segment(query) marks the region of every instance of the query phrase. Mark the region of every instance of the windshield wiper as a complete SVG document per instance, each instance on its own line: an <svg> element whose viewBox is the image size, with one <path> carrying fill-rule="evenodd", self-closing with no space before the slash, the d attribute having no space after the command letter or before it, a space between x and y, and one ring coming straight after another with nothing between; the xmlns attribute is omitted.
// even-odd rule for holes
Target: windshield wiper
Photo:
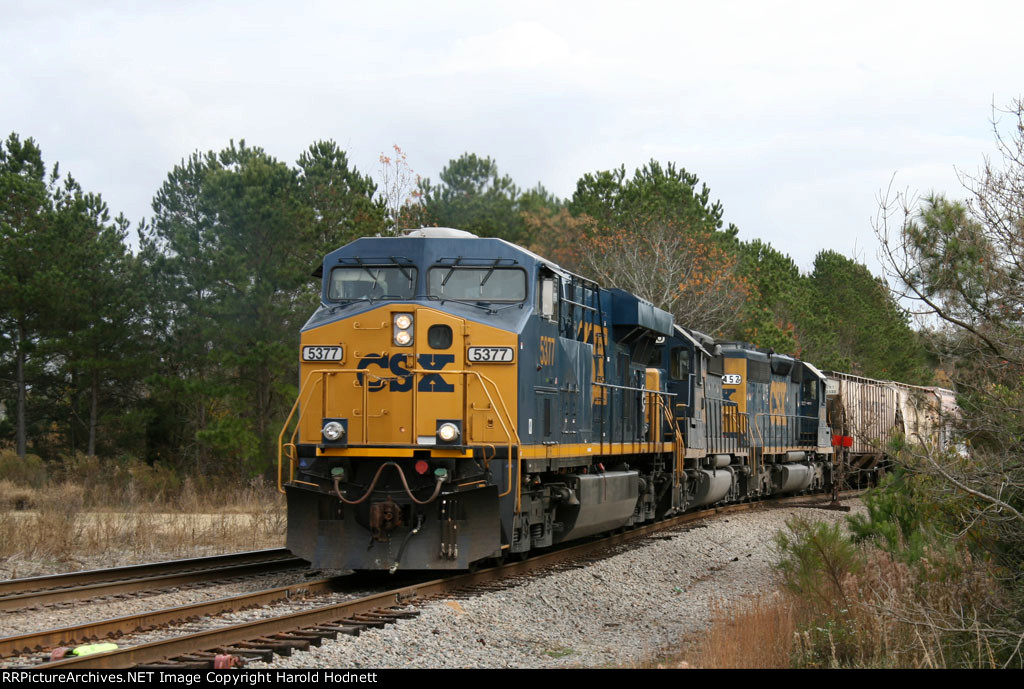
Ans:
<svg viewBox="0 0 1024 689"><path fill-rule="evenodd" d="M494 272L497 266L502 259L495 259L489 270L481 281L479 287L480 285L481 290Z"/></svg>
<svg viewBox="0 0 1024 689"><path fill-rule="evenodd" d="M353 303L360 302L366 302L373 303L373 299L366 297L342 297L333 301L342 301L346 303L335 304L334 306L329 307L329 313L333 314L338 310Z"/></svg>
<svg viewBox="0 0 1024 689"><path fill-rule="evenodd" d="M409 283L409 288L412 289L413 285L413 278L411 274L407 272L404 266L393 256L388 256L395 264L398 269L407 280Z"/></svg>
<svg viewBox="0 0 1024 689"><path fill-rule="evenodd" d="M430 300L436 300L443 304L445 301L471 305L485 310L489 313L497 313L491 306L480 303L480 300L469 300L454 298L445 296L429 295L426 297Z"/></svg>
<svg viewBox="0 0 1024 689"><path fill-rule="evenodd" d="M447 272L442 280L441 285L442 289L445 286L452 275L456 266L458 266L461 260L461 257L457 257L454 261L448 272Z"/></svg>

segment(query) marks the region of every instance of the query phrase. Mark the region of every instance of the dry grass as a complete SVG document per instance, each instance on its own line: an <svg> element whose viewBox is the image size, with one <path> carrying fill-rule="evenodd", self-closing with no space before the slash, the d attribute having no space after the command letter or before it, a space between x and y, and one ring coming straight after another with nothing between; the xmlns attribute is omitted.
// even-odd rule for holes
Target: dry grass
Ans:
<svg viewBox="0 0 1024 689"><path fill-rule="evenodd" d="M15 484L14 482L7 480L0 480L0 510L4 511L15 510L24 510L34 508L33 502L38 492L33 488Z"/></svg>
<svg viewBox="0 0 1024 689"><path fill-rule="evenodd" d="M235 492L201 493L186 485L174 502L160 503L133 496L130 485L122 502L97 506L82 485L65 483L38 489L27 488L4 482L0 484L0 564L10 577L67 569L109 566L169 557L186 557L282 546L284 542L285 524L284 500L274 487L258 480Z"/></svg>
<svg viewBox="0 0 1024 689"><path fill-rule="evenodd" d="M752 668L765 669L790 667L796 629L792 600L784 594L776 593L732 606L717 603L712 606L710 627L694 645L688 665L703 668Z"/></svg>
<svg viewBox="0 0 1024 689"><path fill-rule="evenodd" d="M992 594L995 583L984 567L954 554L931 552L928 559L913 568L880 550L868 549L864 570L844 576L840 584L844 593L831 601L781 589L746 601L714 604L708 630L683 640L679 654L647 667L753 668L909 668L998 667L994 652L978 629L972 631L964 615L975 616ZM845 599L849 605L836 602Z"/></svg>

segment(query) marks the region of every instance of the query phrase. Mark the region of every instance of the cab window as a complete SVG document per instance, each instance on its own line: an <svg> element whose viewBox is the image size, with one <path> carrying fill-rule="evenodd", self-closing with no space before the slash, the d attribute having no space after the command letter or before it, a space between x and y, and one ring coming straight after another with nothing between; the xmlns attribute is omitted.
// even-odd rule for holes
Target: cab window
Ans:
<svg viewBox="0 0 1024 689"><path fill-rule="evenodd" d="M332 270L327 299L334 300L347 300L406 299L414 297L417 271L414 267L383 266L336 267Z"/></svg>
<svg viewBox="0 0 1024 689"><path fill-rule="evenodd" d="M684 380L688 379L690 371L689 360L690 351L683 347L676 347L671 350L670 355L670 377L675 380Z"/></svg>
<svg viewBox="0 0 1024 689"><path fill-rule="evenodd" d="M816 378L808 378L802 382L801 399L806 404L815 403L817 399L818 381Z"/></svg>
<svg viewBox="0 0 1024 689"><path fill-rule="evenodd" d="M444 299L495 302L520 302L526 298L526 272L516 268L477 267L453 267L432 267L428 272L428 295Z"/></svg>

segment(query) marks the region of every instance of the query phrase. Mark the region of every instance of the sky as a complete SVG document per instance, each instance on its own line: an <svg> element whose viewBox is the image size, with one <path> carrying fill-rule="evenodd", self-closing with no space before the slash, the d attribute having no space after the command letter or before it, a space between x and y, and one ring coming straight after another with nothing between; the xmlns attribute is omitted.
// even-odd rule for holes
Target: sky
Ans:
<svg viewBox="0 0 1024 689"><path fill-rule="evenodd" d="M195 151L219 150L239 138L292 165L312 142L333 138L359 170L380 179L379 155L399 144L416 174L435 179L448 161L467 151L491 158L524 189L540 183L559 197L570 197L581 175L625 165L629 172L653 158L683 167L706 183L744 239L760 238L791 256L805 272L822 248L853 256L879 273L873 223L880 193L887 188L964 197L957 171L973 173L993 153L992 106L1003 107L1024 93L1024 2L685 2L312 2L292 1L60 2L0 0L0 133L35 138L48 164L56 163L134 222L151 215L151 199L172 168Z"/></svg>

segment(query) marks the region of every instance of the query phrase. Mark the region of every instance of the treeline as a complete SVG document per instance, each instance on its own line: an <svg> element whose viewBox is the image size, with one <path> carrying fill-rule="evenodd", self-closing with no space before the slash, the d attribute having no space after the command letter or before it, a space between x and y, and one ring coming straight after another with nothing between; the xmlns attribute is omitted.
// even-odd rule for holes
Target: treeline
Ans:
<svg viewBox="0 0 1024 689"><path fill-rule="evenodd" d="M792 534L780 540L782 582L792 595L792 664L819 667L1024 667L1024 237L1024 100L1016 99L1008 109L992 109L996 152L973 173L961 172L964 200L901 193L884 198L876 226L885 268L896 294L937 325L928 342L956 390L959 409L953 416L955 431L951 442L915 444L898 438L886 449L897 458L893 471L864 498L867 511L850 519L851 534L798 522L791 524ZM767 645L759 640L742 658Z"/></svg>
<svg viewBox="0 0 1024 689"><path fill-rule="evenodd" d="M380 183L356 169L333 141L316 141L292 166L240 141L219 152L195 153L175 166L153 198L153 214L136 228L138 249L129 249L129 222L122 216L113 217L99 194L85 191L72 177L47 166L36 142L12 134L0 149L0 440L21 456L30 452L49 458L78 453L136 459L205 478L259 474L272 466L279 427L297 392L295 349L300 328L318 301L318 281L310 275L325 253L363 235L385 235L408 226L451 226L525 245L605 284L631 290L676 314L678 322L715 334L797 354L822 366L911 382L928 382L931 367L919 338L881 280L860 264L832 252L820 253L811 274L803 275L788 256L761 241L740 242L735 226L723 226L723 207L692 172L653 161L629 176L624 167L583 175L571 199L557 199L541 185L523 191L489 158L466 154L450 162L435 181L415 177L400 150L381 158Z"/></svg>

